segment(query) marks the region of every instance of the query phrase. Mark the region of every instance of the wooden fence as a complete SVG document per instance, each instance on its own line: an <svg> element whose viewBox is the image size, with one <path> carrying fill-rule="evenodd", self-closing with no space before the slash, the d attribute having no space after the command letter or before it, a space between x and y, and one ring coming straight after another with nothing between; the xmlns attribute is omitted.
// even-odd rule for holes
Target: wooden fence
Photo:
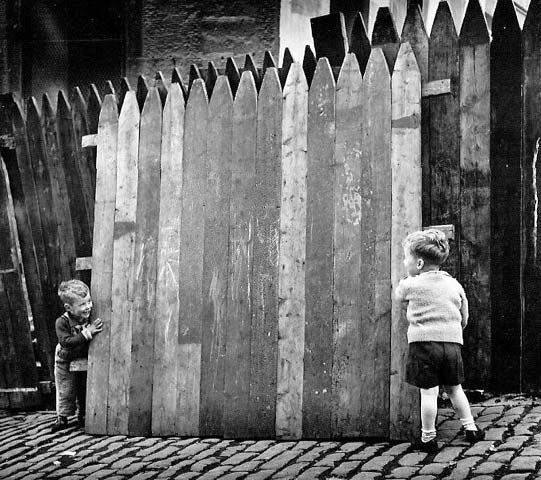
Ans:
<svg viewBox="0 0 541 480"><path fill-rule="evenodd" d="M240 71L230 58L224 69L192 67L186 86L176 70L169 83L159 73L153 85L141 76L134 91L125 79L116 93L110 84L103 105L95 88L85 102L77 89L69 101L60 92L56 113L46 97L40 110L32 98L23 107L9 95L0 101L0 149L5 165L2 205L11 205L18 233L2 256L2 284L19 303L7 315L6 332L20 332L7 357L29 353L28 340L35 335L42 367L37 373L32 360L5 371L0 390L34 388L38 380L50 378L55 337L52 326L60 308L55 293L59 280L76 275L90 280L89 271L80 271L92 256L92 289L96 312L107 325L91 347L88 398L88 431L97 433L221 435L231 437L317 438L367 436L406 438L417 432L416 395L403 381L406 325L392 304L392 287L402 274L400 242L407 232L427 225L454 224L453 252L446 268L464 284L471 304L471 321L465 333L466 386L504 391L538 390L541 343L539 292L536 147L540 132L541 1L532 3L522 32L510 0L498 1L490 38L478 1L470 1L459 35L446 2L441 2L429 38L417 8L410 9L400 38L389 15L382 9L370 42L360 16L329 62L307 49L301 68L287 52L279 69L267 53L259 70L249 56ZM33 317L34 331L19 329L25 285ZM20 250L25 273L21 277L14 253ZM81 137L98 148L81 148ZM83 136L97 133L97 143ZM0 219L0 228L8 232L7 222Z"/></svg>

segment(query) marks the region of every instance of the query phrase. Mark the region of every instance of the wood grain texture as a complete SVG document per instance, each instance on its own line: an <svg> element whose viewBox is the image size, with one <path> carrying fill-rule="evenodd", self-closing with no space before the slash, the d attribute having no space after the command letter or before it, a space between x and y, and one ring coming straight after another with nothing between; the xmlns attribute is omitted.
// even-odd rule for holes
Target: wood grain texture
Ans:
<svg viewBox="0 0 541 480"><path fill-rule="evenodd" d="M421 119L421 76L411 45L407 42L402 44L398 54L392 78L392 219L391 242L391 280L393 291L405 273L403 263L404 254L402 243L407 235L422 228L422 222ZM405 382L405 369L408 349L407 334L408 322L400 302L393 298L392 309L390 347L391 356L390 399L390 439L403 440L417 436L420 428L420 410L418 389Z"/></svg>
<svg viewBox="0 0 541 480"><path fill-rule="evenodd" d="M389 436L389 387L390 357L389 346L391 301L390 270L391 188L391 125L387 120L391 115L391 98L390 79L385 58L380 48L374 48L368 62L363 84L362 96L365 100L362 122L365 127L363 131L361 189L362 204L361 233L362 262L361 273L362 282L361 296L363 300L361 341L363 348L361 353L362 379L361 417L363 421L362 430L368 436Z"/></svg>
<svg viewBox="0 0 541 480"><path fill-rule="evenodd" d="M364 20L360 12L356 16L353 22L350 43L350 48L349 52L355 54L362 74L364 74L371 51L371 45Z"/></svg>
<svg viewBox="0 0 541 480"><path fill-rule="evenodd" d="M109 350L112 316L112 299L113 257L115 208L116 204L118 113L116 99L112 94L105 97L98 125L98 145L96 155L96 199L94 211L95 215L92 252L93 262L91 289L93 304L93 316L103 321L103 331L94 338L89 347L87 385L86 432L93 434L107 434L107 411L106 394L104 402L103 387L109 383Z"/></svg>
<svg viewBox="0 0 541 480"><path fill-rule="evenodd" d="M180 281L180 242L181 220L184 119L184 98L179 84L172 84L167 97L163 114L161 150L161 174L159 224L156 296L156 313L154 337L154 359L152 403L152 435L172 435L178 432L178 419L177 406L179 402L177 380L179 374L178 355L178 328L180 299L178 294Z"/></svg>
<svg viewBox="0 0 541 480"><path fill-rule="evenodd" d="M331 66L341 66L344 59L345 55L349 50L348 40L344 16L343 12L336 12L328 15L320 16L310 19L313 41L314 39L314 47L317 58L326 57Z"/></svg>
<svg viewBox="0 0 541 480"><path fill-rule="evenodd" d="M318 63L308 97L306 205L306 258L305 289L306 317L304 353L303 410L303 436L307 438L329 438L331 433L332 391L333 337L333 280L334 178L335 104L335 84L330 64L326 58L321 58Z"/></svg>
<svg viewBox="0 0 541 480"><path fill-rule="evenodd" d="M521 168L520 163L521 141L521 88L522 66L521 31L512 0L504 0L497 3L492 25L492 40L490 53L491 127L490 161L491 183L491 270L490 277L492 324L491 388L497 391L521 391L520 376L514 373L520 371L522 318L521 313L521 264L513 260L517 247L521 242Z"/></svg>
<svg viewBox="0 0 541 480"><path fill-rule="evenodd" d="M477 0L471 0L468 5L459 38L460 56L460 167L461 172L460 213L461 236L460 241L460 279L468 298L471 321L464 335L464 349L465 369L468 373L468 381L480 388L487 388L489 384L490 354L491 349L490 274L490 206L491 188L490 181L490 38L483 12Z"/></svg>
<svg viewBox="0 0 541 480"><path fill-rule="evenodd" d="M332 392L335 401L332 414L332 436L340 438L361 436L361 406L362 390L361 375L362 363L361 352L364 347L361 343L362 309L363 301L360 296L361 284L364 280L361 276L362 253L361 249L362 201L361 181L363 129L363 113L362 80L359 63L355 54L351 53L346 56L339 75L336 90L336 131L333 204L334 212L334 224L332 233L334 240L334 276L333 297L334 301L333 322Z"/></svg>
<svg viewBox="0 0 541 480"><path fill-rule="evenodd" d="M201 399L199 429L201 435L223 435L224 392L227 292L228 285L229 221L231 186L232 138L232 119L233 97L227 77L223 75L217 79L209 105L207 132L207 156L208 168L206 197L202 292L203 303L202 310L201 369Z"/></svg>
<svg viewBox="0 0 541 480"><path fill-rule="evenodd" d="M296 63L292 63L283 91L282 142L282 196L280 226L279 283L279 324L276 420L276 437L283 439L301 438L302 434L302 407L305 312L305 290L304 285L305 267L306 217L306 182L307 112L308 88L302 67Z"/></svg>
<svg viewBox="0 0 541 480"><path fill-rule="evenodd" d="M207 171L207 137L208 105L205 87L203 80L198 79L193 82L186 108L185 121L183 169L183 187L180 267L180 278L184 279L180 284L179 293L180 299L179 340L180 346L179 369L179 415L184 418L179 433L183 435L199 435L202 323L203 260L204 244L205 210Z"/></svg>
<svg viewBox="0 0 541 480"><path fill-rule="evenodd" d="M400 45L400 39L389 7L380 7L377 12L376 19L373 27L371 43L372 48L381 48L386 59L389 71L392 71L394 66Z"/></svg>
<svg viewBox="0 0 541 480"><path fill-rule="evenodd" d="M275 427L278 326L278 274L279 232L282 171L281 167L282 125L282 94L277 68L271 67L266 70L258 98L256 158L255 169L257 195L254 205L255 227L253 253L253 314L252 323L249 425L251 429L250 438L269 438L275 436Z"/></svg>
<svg viewBox="0 0 541 480"><path fill-rule="evenodd" d="M137 196L137 167L138 163L140 115L135 91L127 92L119 116L117 154L117 179L122 178L123 182L117 182L115 219L114 225L112 296L112 309L110 333L110 350L109 377L107 401L107 431L108 435L128 434L129 383L131 363L131 349L135 268L135 239Z"/></svg>
<svg viewBox="0 0 541 480"><path fill-rule="evenodd" d="M541 183L541 179L537 162L538 156L539 141L541 134L541 4L537 1L531 3L522 31L523 69L522 169L523 175L522 232L523 238L522 255L524 307L523 318L523 357L522 390L539 388L539 366L541 362L541 324L539 292L541 285L541 273L539 257L540 236L537 206L538 187Z"/></svg>
<svg viewBox="0 0 541 480"><path fill-rule="evenodd" d="M156 295L159 215L160 207L160 178L162 114L162 104L157 87L150 87L141 115L139 138L137 199L135 237L133 314L131 340L131 363L130 370L128 431L129 435L150 435L152 415L152 387L154 356L154 327L156 319Z"/></svg>
<svg viewBox="0 0 541 480"><path fill-rule="evenodd" d="M229 217L229 241L228 294L226 312L227 319L224 394L224 437L240 438L249 436L248 416L250 381L251 323L253 312L252 296L253 288L252 270L253 266L254 205L257 194L255 187L255 168L257 109L257 92L255 82L251 72L243 72L233 105L232 143L235 147L231 165L231 199Z"/></svg>
<svg viewBox="0 0 541 480"><path fill-rule="evenodd" d="M459 112L460 104L458 88L453 88L451 95L442 95L430 97L430 159L429 170L422 173L430 179L430 212L422 217L425 225L455 224L455 241L450 242L451 251L448 259L443 267L453 276L458 277L460 258L459 240L461 235L459 218L460 212L460 202L459 198L460 186L460 125ZM450 10L447 2L442 2L438 6L429 41L429 69L428 80L432 81L450 78L453 85L457 85L459 74L459 60L458 39ZM425 190L427 180L424 180Z"/></svg>

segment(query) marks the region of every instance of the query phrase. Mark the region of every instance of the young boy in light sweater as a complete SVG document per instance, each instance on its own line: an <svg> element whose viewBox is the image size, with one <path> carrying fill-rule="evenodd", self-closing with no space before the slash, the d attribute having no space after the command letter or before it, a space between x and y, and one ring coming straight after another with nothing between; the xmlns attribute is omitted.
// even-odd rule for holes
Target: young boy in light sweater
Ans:
<svg viewBox="0 0 541 480"><path fill-rule="evenodd" d="M472 443L484 439L484 432L479 430L473 419L468 400L461 386L464 380L464 370L461 352L463 341L462 331L468 320L468 302L463 288L460 283L439 267L449 256L449 244L443 232L434 229L410 233L404 241L404 263L408 276L400 281L395 294L398 301L402 302L409 324L407 334L409 348L406 369L406 381L420 389L421 399L421 419L422 429L420 441L414 443L414 448L429 453L435 453L438 449L436 434L437 399L440 385L445 388L465 430L466 439Z"/></svg>

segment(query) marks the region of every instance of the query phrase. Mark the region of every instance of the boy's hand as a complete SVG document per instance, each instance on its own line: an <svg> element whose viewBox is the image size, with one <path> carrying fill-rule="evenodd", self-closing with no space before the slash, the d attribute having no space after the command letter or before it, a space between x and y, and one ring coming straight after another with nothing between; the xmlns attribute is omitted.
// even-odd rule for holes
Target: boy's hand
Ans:
<svg viewBox="0 0 541 480"><path fill-rule="evenodd" d="M92 322L88 328L91 334L93 335L102 331L103 325L103 324L100 318L97 318Z"/></svg>

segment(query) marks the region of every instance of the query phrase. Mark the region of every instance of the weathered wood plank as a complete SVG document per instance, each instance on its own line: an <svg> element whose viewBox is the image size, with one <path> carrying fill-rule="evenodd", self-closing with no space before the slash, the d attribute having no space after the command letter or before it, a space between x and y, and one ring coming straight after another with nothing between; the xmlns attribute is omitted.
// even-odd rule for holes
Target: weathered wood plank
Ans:
<svg viewBox="0 0 541 480"><path fill-rule="evenodd" d="M161 172L158 253L156 296L156 311L154 345L154 357L152 412L152 435L173 435L179 432L178 423L183 420L176 409L179 401L177 388L179 371L178 356L178 328L180 300L178 295L179 285L181 281L179 268L180 258L180 241L181 219L184 118L185 111L183 94L180 85L176 83L171 85L163 113L163 120L161 150Z"/></svg>
<svg viewBox="0 0 541 480"><path fill-rule="evenodd" d="M380 7L378 10L372 33L372 40L371 42L372 48L381 48L386 59L389 71L392 71L394 66L400 45L400 39L395 24L394 20L389 7Z"/></svg>
<svg viewBox="0 0 541 480"><path fill-rule="evenodd" d="M219 74L218 71L213 62L209 62L208 65L206 82L205 82L208 98L210 99L215 86L215 84Z"/></svg>
<svg viewBox="0 0 541 480"><path fill-rule="evenodd" d="M306 206L306 266L305 287L306 319L304 347L304 372L302 412L303 438L329 438L331 433L332 389L333 339L333 280L334 178L333 174L335 131L335 84L330 64L326 58L321 58L318 62L311 87L308 94Z"/></svg>
<svg viewBox="0 0 541 480"><path fill-rule="evenodd" d="M305 49L305 53L303 59L303 68L309 87L310 87L317 65L317 60L314 53L309 45L306 45Z"/></svg>
<svg viewBox="0 0 541 480"><path fill-rule="evenodd" d="M421 76L421 82L422 94L427 95L427 91L429 74L429 41L419 5L413 4L409 5L401 36L402 42L409 42L414 53ZM430 178L428 174L430 167L430 102L429 98L422 98L421 103L421 126L422 170L428 173L423 176L422 199L423 211L426 216L430 210ZM450 87L449 79L444 79L443 82ZM427 218L423 225L430 225ZM450 88L445 92L450 94ZM436 92L429 92L433 94Z"/></svg>
<svg viewBox="0 0 541 480"><path fill-rule="evenodd" d="M179 377L179 410L185 417L180 435L199 435L202 327L203 256L204 250L205 204L206 198L208 105L204 81L198 78L193 84L186 108L184 142L182 221L181 237L180 276L183 280L180 284L179 293L180 298L179 341L179 371L183 373Z"/></svg>
<svg viewBox="0 0 541 480"><path fill-rule="evenodd" d="M306 170L308 86L300 64L293 63L290 68L283 93L282 142L282 197L280 222L279 281L279 323L276 421L276 436L282 439L302 437L303 369L305 314L305 284L306 202Z"/></svg>
<svg viewBox="0 0 541 480"><path fill-rule="evenodd" d="M229 244L228 293L226 311L227 320L224 395L224 436L234 438L249 437L248 415L250 382L250 359L251 321L253 313L252 295L253 289L252 268L253 260L254 205L257 194L255 187L255 167L257 111L257 92L255 82L251 72L243 72L233 105L232 143L235 147L235 153L232 157L231 168L231 196L229 220Z"/></svg>
<svg viewBox="0 0 541 480"><path fill-rule="evenodd" d="M497 391L522 391L519 377L521 354L521 266L514 258L521 239L520 207L521 187L520 153L521 149L521 88L522 66L521 31L512 0L504 0L497 3L492 24L492 40L490 53L491 129L490 157L491 183L491 272L490 277L492 324L491 388Z"/></svg>
<svg viewBox="0 0 541 480"><path fill-rule="evenodd" d="M157 71L155 75L155 85L154 85L157 89L159 94L162 105L162 107L164 106L166 101L168 90L167 88L165 79L162 72L161 71Z"/></svg>
<svg viewBox="0 0 541 480"><path fill-rule="evenodd" d="M134 281L133 316L131 338L131 362L128 409L128 434L141 436L150 435L152 415L152 387L154 356L154 326L156 319L156 294L159 214L160 208L160 164L162 117L162 104L157 87L150 87L140 118L138 164L138 174L134 264L136 268Z"/></svg>
<svg viewBox="0 0 541 480"><path fill-rule="evenodd" d="M208 170L204 224L205 229L202 288L202 325L203 333L201 341L201 384L200 435L223 435L224 391L227 294L228 282L228 247L230 200L231 191L232 119L233 98L227 77L223 75L218 77L209 106L207 130L207 154Z"/></svg>
<svg viewBox="0 0 541 480"><path fill-rule="evenodd" d="M263 64L263 75L264 75L267 69L270 68L277 68L277 65L270 51L265 51L264 55Z"/></svg>
<svg viewBox="0 0 541 480"><path fill-rule="evenodd" d="M260 90L262 79L260 76L258 69L253 59L252 55L248 54L247 54L245 58L245 61L243 71L250 71L252 74L258 92Z"/></svg>
<svg viewBox="0 0 541 480"><path fill-rule="evenodd" d="M107 434L112 435L128 433L129 380L130 376L132 339L131 332L133 320L133 295L135 275L135 239L137 196L137 175L140 115L135 91L126 92L123 106L119 116L118 125L117 162L117 179L122 178L123 182L117 182L116 193L116 207L114 223L112 296L112 310L110 332L110 354L107 404Z"/></svg>
<svg viewBox="0 0 541 480"><path fill-rule="evenodd" d="M256 162L256 190L258 194L254 203L255 227L253 253L253 313L252 323L249 424L251 438L273 438L275 434L276 391L278 326L278 266L280 206L282 173L281 169L282 123L282 94L277 68L270 68L266 71L258 98Z"/></svg>
<svg viewBox="0 0 541 480"><path fill-rule="evenodd" d="M348 40L344 16L343 12L338 12L327 15L311 18L310 21L315 52L317 58L326 57L332 66L338 67L342 65L345 55L349 51Z"/></svg>
<svg viewBox="0 0 541 480"><path fill-rule="evenodd" d="M93 199L91 185L84 184L82 177L77 156L81 139L75 137L72 114L71 109L63 92L59 90L57 105L57 114L56 118L58 142L61 160L65 175L75 242L76 256L90 256L92 251L92 231L93 219L90 214L93 209Z"/></svg>
<svg viewBox="0 0 541 480"><path fill-rule="evenodd" d="M350 48L349 52L355 54L362 74L364 75L371 51L371 44L363 18L360 12L356 16L353 23L350 42Z"/></svg>
<svg viewBox="0 0 541 480"><path fill-rule="evenodd" d="M229 57L226 62L225 74L228 78L232 93L234 97L235 97L240 81L240 73L235 61L233 58Z"/></svg>
<svg viewBox="0 0 541 480"><path fill-rule="evenodd" d="M291 66L294 62L294 60L290 50L286 46L284 53L281 66L279 69L279 75L281 83L283 89L290 70Z"/></svg>
<svg viewBox="0 0 541 480"><path fill-rule="evenodd" d="M363 301L359 296L362 281L361 272L361 233L362 207L361 188L362 108L362 80L359 63L355 54L351 53L346 55L337 83L336 94L336 131L334 179L334 196L332 200L334 211L334 289L332 380L332 393L335 401L332 414L332 437L353 437L362 435L360 414L361 410L361 352L363 348L360 329L362 324L361 307Z"/></svg>
<svg viewBox="0 0 541 480"><path fill-rule="evenodd" d="M203 76L199 68L194 64L193 63L190 67L189 73L188 86L188 93L190 92L193 85L194 81L198 79L202 79L204 80Z"/></svg>
<svg viewBox="0 0 541 480"><path fill-rule="evenodd" d="M87 107L88 129L90 134L94 134L97 133L99 118L101 107L101 98L95 84L90 84L90 90L87 102Z"/></svg>
<svg viewBox="0 0 541 480"><path fill-rule="evenodd" d="M538 254L540 246L540 223L537 209L538 187L541 183L541 175L537 166L539 142L541 133L541 3L537 1L531 2L522 31L523 79L522 159L523 185L522 193L523 199L522 210L524 243L522 249L522 258L524 298L522 362L522 389L527 390L540 388L539 367L541 363L541 302L539 298L539 292L541 288L541 268Z"/></svg>
<svg viewBox="0 0 541 480"><path fill-rule="evenodd" d="M469 300L470 317L476 321L470 323L465 333L464 346L465 369L468 373L468 382L478 388L488 389L491 351L490 272L490 201L491 195L490 176L490 39L484 14L478 0L471 0L468 5L459 38L460 58L460 165L461 172L460 215L461 236L460 241L460 278Z"/></svg>
<svg viewBox="0 0 541 480"><path fill-rule="evenodd" d="M139 106L139 110L142 111L148 92L149 88L149 84L147 78L143 75L139 75L137 81L137 86L136 93L137 101Z"/></svg>
<svg viewBox="0 0 541 480"><path fill-rule="evenodd" d="M421 76L412 47L407 42L402 44L398 54L392 78L392 219L391 242L391 281L393 290L404 275L402 242L409 233L422 229L422 219L421 120ZM391 358L390 395L390 438L394 440L405 440L417 437L420 427L420 410L418 389L407 384L405 380L405 369L408 349L407 332L408 323L402 305L393 298L392 309L390 345Z"/></svg>
<svg viewBox="0 0 541 480"><path fill-rule="evenodd" d="M390 263L391 195L391 125L389 121L391 115L391 94L389 73L383 51L379 48L373 48L363 81L362 96L364 103L362 121L364 126L363 130L361 188L362 205L361 230L362 265L361 272L362 283L360 296L363 300L361 335L362 350L361 354L362 384L361 411L360 416L363 421L361 428L366 436L388 436L389 432L390 314L391 306Z"/></svg>
<svg viewBox="0 0 541 480"><path fill-rule="evenodd" d="M423 170L423 189L430 193L430 210L423 213L423 225L448 224L455 225L455 241L450 241L451 253L444 267L454 277L458 275L460 252L458 247L461 234L459 222L460 202L459 198L460 184L460 167L459 92L456 88L453 94L430 97L429 103L430 115L429 133L430 143L429 169ZM435 81L449 78L456 84L459 74L458 39L450 10L447 2L441 2L438 6L429 41L429 66L428 81Z"/></svg>
<svg viewBox="0 0 541 480"><path fill-rule="evenodd" d="M107 434L107 412L106 390L109 378L109 351L112 317L112 288L115 205L116 200L118 113L116 99L113 95L107 95L104 100L98 127L99 141L96 154L97 163L95 216L93 238L93 266L91 286L93 305L93 317L102 319L103 329L90 344L88 359L86 421L86 429L89 434Z"/></svg>
<svg viewBox="0 0 541 480"><path fill-rule="evenodd" d="M188 96L188 92L185 85L184 84L182 77L178 68L174 68L172 72L171 84L172 83L177 83L180 85L183 95L185 101L186 101Z"/></svg>
<svg viewBox="0 0 541 480"><path fill-rule="evenodd" d="M118 96L118 108L121 109L124 102L124 99L128 91L132 90L131 86L128 79L124 76L121 80L120 85Z"/></svg>

